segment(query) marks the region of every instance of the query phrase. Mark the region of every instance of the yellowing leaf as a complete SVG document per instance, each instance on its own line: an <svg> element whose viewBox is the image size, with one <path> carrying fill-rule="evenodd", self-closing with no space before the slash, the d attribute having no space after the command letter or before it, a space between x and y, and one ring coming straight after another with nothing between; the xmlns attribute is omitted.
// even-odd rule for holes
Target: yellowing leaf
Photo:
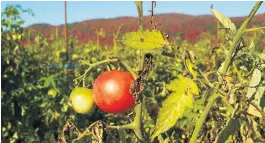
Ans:
<svg viewBox="0 0 265 143"><path fill-rule="evenodd" d="M167 90L175 91L172 93L163 101L162 106L158 114L158 117L154 131L151 137L153 139L157 136L173 127L178 119L182 117L186 108L194 106L193 105L193 95L197 95L199 94L199 90L196 83L192 80L188 78L184 77L176 80L173 80L170 84L166 85Z"/></svg>
<svg viewBox="0 0 265 143"><path fill-rule="evenodd" d="M195 67L193 63L192 63L190 59L185 59L185 65L191 75L195 78L197 77L197 73L193 68Z"/></svg>
<svg viewBox="0 0 265 143"><path fill-rule="evenodd" d="M192 51L186 51L187 54L185 56L184 64L186 68L193 77L194 78L198 77L197 76L197 72L196 69L195 71L196 67L194 64L194 55Z"/></svg>
<svg viewBox="0 0 265 143"><path fill-rule="evenodd" d="M212 12L215 16L221 23L224 27L225 28L229 28L231 30L232 34L235 34L237 29L236 28L235 24L231 22L231 20L227 17L223 15L223 14L216 10L212 8L211 9Z"/></svg>
<svg viewBox="0 0 265 143"><path fill-rule="evenodd" d="M173 80L173 81L166 85L166 89L170 91L175 91L175 92L177 91L184 90L189 87L190 87L191 92L197 95L199 92L199 90L196 83L192 80L186 77L182 77L179 79Z"/></svg>
<svg viewBox="0 0 265 143"><path fill-rule="evenodd" d="M163 36L160 31L154 30L151 31L148 30L144 31L130 32L125 34L120 41L120 42L126 46L133 48L146 50L162 48L166 43L166 42L163 37Z"/></svg>

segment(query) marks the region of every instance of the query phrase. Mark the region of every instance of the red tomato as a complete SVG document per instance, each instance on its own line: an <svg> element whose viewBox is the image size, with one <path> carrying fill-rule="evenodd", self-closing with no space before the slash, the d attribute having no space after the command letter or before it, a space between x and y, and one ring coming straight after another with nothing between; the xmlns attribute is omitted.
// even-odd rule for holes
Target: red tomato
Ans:
<svg viewBox="0 0 265 143"><path fill-rule="evenodd" d="M94 100L96 104L102 111L110 113L120 113L125 112L129 110L134 106L135 102L133 96L130 91L130 85L131 83L134 79L132 75L130 73L117 70L111 70L113 71L108 71L101 74L97 77L93 86L93 93Z"/></svg>

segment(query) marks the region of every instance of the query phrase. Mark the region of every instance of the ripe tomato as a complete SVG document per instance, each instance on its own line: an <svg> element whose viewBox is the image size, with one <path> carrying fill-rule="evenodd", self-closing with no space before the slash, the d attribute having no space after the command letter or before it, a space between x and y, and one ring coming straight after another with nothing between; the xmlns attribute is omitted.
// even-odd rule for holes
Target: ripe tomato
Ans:
<svg viewBox="0 0 265 143"><path fill-rule="evenodd" d="M117 70L111 70L113 71L108 71L101 74L97 77L93 86L93 93L94 100L96 104L99 108L105 112L112 113L120 113L125 112L129 110L134 106L135 102L133 96L130 91L130 84L134 79L132 75L130 73Z"/></svg>
<svg viewBox="0 0 265 143"><path fill-rule="evenodd" d="M77 87L71 92L70 97L70 101L75 112L82 114L87 114L93 111L95 107L94 101L93 99L92 90L84 87Z"/></svg>

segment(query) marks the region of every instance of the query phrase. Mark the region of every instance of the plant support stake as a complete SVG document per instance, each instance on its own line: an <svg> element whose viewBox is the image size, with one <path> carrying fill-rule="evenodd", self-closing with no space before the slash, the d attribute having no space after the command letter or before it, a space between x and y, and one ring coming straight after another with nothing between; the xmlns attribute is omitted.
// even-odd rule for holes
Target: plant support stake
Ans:
<svg viewBox="0 0 265 143"><path fill-rule="evenodd" d="M68 55L68 35L67 20L67 9L66 11L67 5L65 0L64 3L64 14L65 22L64 26L65 38L65 44L66 56L66 60L67 62L69 58Z"/></svg>

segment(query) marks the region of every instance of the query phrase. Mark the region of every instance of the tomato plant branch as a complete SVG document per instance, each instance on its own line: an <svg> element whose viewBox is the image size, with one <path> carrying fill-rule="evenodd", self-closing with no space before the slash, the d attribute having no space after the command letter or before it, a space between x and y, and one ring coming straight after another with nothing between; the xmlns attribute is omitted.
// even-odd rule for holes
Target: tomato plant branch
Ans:
<svg viewBox="0 0 265 143"><path fill-rule="evenodd" d="M142 133L141 128L141 124L142 108L142 103L140 103L136 105L134 109L134 110L136 114L134 118L134 121L132 123L120 126L121 129L133 129L136 135L139 140L143 140L144 139Z"/></svg>
<svg viewBox="0 0 265 143"><path fill-rule="evenodd" d="M78 134L78 137L73 140L72 143L73 143L81 139L85 136L93 135L92 134L92 133L88 131L90 130L86 130L82 133Z"/></svg>
<svg viewBox="0 0 265 143"><path fill-rule="evenodd" d="M222 69L221 73L224 74L226 73L229 67L232 62L232 60L233 54L236 49L237 46L240 41L241 38L244 33L247 26L251 20L254 16L257 11L261 5L263 1L257 1L255 5L247 18L243 23L239 29L238 30L236 34L230 49L227 56L226 57L223 69Z"/></svg>
<svg viewBox="0 0 265 143"><path fill-rule="evenodd" d="M116 130L123 129L130 129L134 130L134 131L136 135L139 140L144 140L143 135L141 129L141 122L142 118L141 120L142 112L142 104L140 103L136 105L134 109L134 111L136 114L134 118L134 121L128 124L116 126L107 126L107 128L112 129L118 129Z"/></svg>
<svg viewBox="0 0 265 143"><path fill-rule="evenodd" d="M216 100L218 96L218 93L217 95L216 90L213 91L213 96L207 104L205 109L204 111L196 123L195 128L193 132L192 136L189 142L190 143L195 143L198 135L199 135L200 130L208 114L208 113Z"/></svg>
<svg viewBox="0 0 265 143"><path fill-rule="evenodd" d="M220 95L225 104L228 106L228 110L231 114L234 110L234 109L229 103L227 100L228 94L226 93L222 90L218 88L215 88L213 84L211 83L207 77L202 71L198 69L198 71L202 76L204 80L197 79L199 80L211 88L214 88Z"/></svg>
<svg viewBox="0 0 265 143"><path fill-rule="evenodd" d="M124 61L120 61L126 68L131 74L134 78L135 80L137 78L137 74L136 73L131 66L130 67L128 63Z"/></svg>
<svg viewBox="0 0 265 143"><path fill-rule="evenodd" d="M77 80L81 78L84 78L86 75L92 68L101 64L113 62L117 62L119 60L117 59L108 59L94 63L89 63L85 61L83 61L83 60L79 62L89 65L89 67L85 72L84 74L74 79L75 80Z"/></svg>
<svg viewBox="0 0 265 143"><path fill-rule="evenodd" d="M134 131L139 140L143 140L144 139L142 133L141 129L141 125L142 117L141 119L142 113L142 103L137 104L134 109L134 110L136 114L133 122L134 124Z"/></svg>
<svg viewBox="0 0 265 143"><path fill-rule="evenodd" d="M259 8L262 3L262 1L258 1L255 5L247 18L243 23L237 32L234 39L228 54L226 57L225 61L224 66L222 69L221 74L226 74L227 71L229 67L232 62L233 54L236 49L238 44L241 40L243 34L248 24L254 16L256 12ZM208 113L216 100L219 96L218 93L217 95L215 89L213 93L210 97L211 100L207 103L206 107L203 113L200 117L197 122L191 138L190 143L194 143L196 140L202 126L205 120ZM218 90L220 88L222 83L220 83L216 86Z"/></svg>
<svg viewBox="0 0 265 143"><path fill-rule="evenodd" d="M138 77L137 76L137 75L133 69L125 62L120 60L121 59L115 58L113 59L108 59L94 63L89 63L86 61L81 60L80 62L89 66L89 68L87 68L84 74L74 79L75 80L81 79L82 77L83 81L85 77L88 72L93 68L99 65L107 63L115 62L119 62L125 66L127 70L131 73L134 78Z"/></svg>

